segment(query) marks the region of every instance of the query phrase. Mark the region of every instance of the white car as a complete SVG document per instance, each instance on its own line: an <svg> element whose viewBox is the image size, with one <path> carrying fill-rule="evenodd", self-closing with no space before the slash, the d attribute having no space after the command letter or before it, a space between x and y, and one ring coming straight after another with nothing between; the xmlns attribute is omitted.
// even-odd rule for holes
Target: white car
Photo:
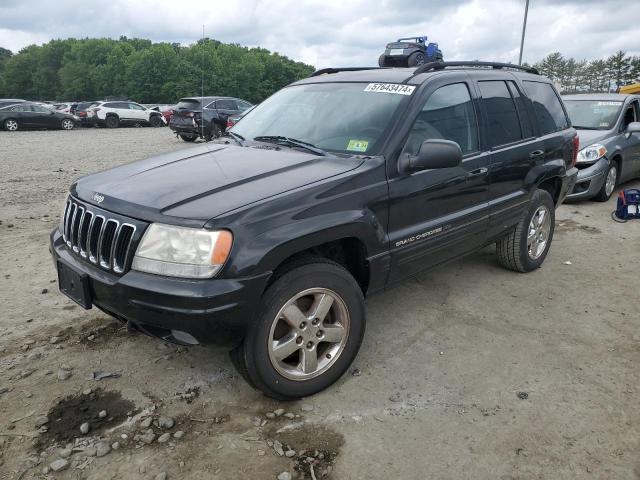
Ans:
<svg viewBox="0 0 640 480"><path fill-rule="evenodd" d="M108 101L104 102L99 102L91 108L94 112L96 117L96 123L100 126L105 126L108 128L116 128L122 125L132 125L136 126L149 125L157 127L166 125L166 121L161 113L155 110L152 110L134 102L128 101Z"/></svg>

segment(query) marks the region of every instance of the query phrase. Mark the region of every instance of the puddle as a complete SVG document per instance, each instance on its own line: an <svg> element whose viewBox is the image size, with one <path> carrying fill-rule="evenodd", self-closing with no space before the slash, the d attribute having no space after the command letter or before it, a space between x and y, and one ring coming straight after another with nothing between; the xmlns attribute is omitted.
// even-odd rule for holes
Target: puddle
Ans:
<svg viewBox="0 0 640 480"><path fill-rule="evenodd" d="M555 232L558 233L563 233L581 230L588 233L599 234L602 232L598 228L585 225L579 223L570 219L566 219L568 220L556 221Z"/></svg>
<svg viewBox="0 0 640 480"><path fill-rule="evenodd" d="M106 429L112 427L125 421L128 416L135 413L135 406L133 402L123 398L118 391L104 391L98 388L88 395L78 394L67 397L54 406L48 413L49 421L47 425L48 431L42 434L38 441L38 448L46 447L53 442L66 443L77 437L81 437L80 425L86 422L90 425L90 435L98 435ZM106 410L107 414L106 418L99 418L99 414L102 410Z"/></svg>

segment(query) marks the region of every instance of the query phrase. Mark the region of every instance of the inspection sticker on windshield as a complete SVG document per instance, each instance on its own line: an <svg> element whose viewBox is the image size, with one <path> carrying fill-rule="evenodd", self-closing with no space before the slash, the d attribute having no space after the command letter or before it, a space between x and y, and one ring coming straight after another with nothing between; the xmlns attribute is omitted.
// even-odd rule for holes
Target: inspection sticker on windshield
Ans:
<svg viewBox="0 0 640 480"><path fill-rule="evenodd" d="M389 93L405 95L411 95L415 89L415 86L398 84L382 83L369 83L364 90L366 92L370 92Z"/></svg>
<svg viewBox="0 0 640 480"><path fill-rule="evenodd" d="M366 152L366 151L368 147L368 141L362 140L349 140L347 148L348 151Z"/></svg>
<svg viewBox="0 0 640 480"><path fill-rule="evenodd" d="M601 101L596 105L601 106L618 106L622 105L622 102L614 101Z"/></svg>

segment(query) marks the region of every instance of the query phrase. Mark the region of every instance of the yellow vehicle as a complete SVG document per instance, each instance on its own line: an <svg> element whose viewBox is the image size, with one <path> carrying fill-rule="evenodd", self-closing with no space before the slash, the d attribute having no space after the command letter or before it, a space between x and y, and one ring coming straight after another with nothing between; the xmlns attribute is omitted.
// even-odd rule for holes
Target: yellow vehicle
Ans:
<svg viewBox="0 0 640 480"><path fill-rule="evenodd" d="M619 93L626 94L640 94L640 83L636 83L634 84L629 85L621 87L620 86Z"/></svg>

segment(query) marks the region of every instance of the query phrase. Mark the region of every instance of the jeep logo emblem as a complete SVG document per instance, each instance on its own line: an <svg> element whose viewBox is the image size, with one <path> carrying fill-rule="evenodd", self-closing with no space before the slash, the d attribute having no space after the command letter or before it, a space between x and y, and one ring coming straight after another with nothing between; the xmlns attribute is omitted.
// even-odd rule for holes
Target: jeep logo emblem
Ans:
<svg viewBox="0 0 640 480"><path fill-rule="evenodd" d="M96 192L95 194L94 192L93 199L94 201L99 204L103 202L104 200L104 196Z"/></svg>

